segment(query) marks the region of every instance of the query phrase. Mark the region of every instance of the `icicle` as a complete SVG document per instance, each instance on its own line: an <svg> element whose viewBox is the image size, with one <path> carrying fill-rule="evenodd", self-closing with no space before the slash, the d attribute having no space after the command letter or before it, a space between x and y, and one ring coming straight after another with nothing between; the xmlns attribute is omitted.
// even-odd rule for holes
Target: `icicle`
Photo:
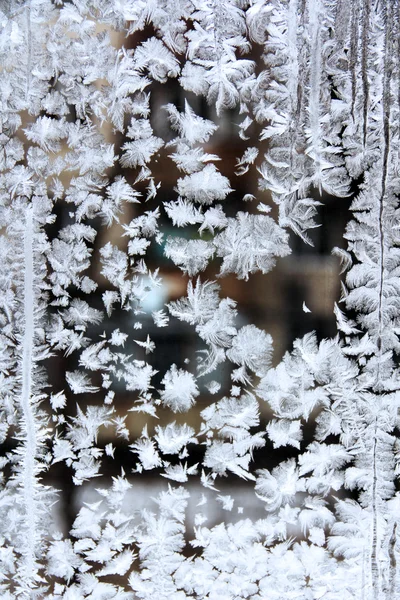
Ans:
<svg viewBox="0 0 400 600"><path fill-rule="evenodd" d="M354 122L355 118L355 107L357 88L357 69L358 59L359 37L359 27L360 9L358 0L354 0L352 5L350 35L350 62L351 84L352 91L351 108L351 112Z"/></svg>
<svg viewBox="0 0 400 600"><path fill-rule="evenodd" d="M373 446L373 453L372 466L373 478L371 494L372 498L372 503L371 507L372 513L372 535L370 560L373 598L379 598L379 583L380 575L378 561L378 537L377 530L378 526L377 501L377 447L377 436L378 430L377 419L375 422Z"/></svg>
<svg viewBox="0 0 400 600"><path fill-rule="evenodd" d="M29 96L31 84L32 66L32 41L31 18L31 0L28 0L26 7L26 16L27 38L27 64L26 81L25 100L28 104L29 100ZM27 106L28 110L30 108Z"/></svg>
<svg viewBox="0 0 400 600"><path fill-rule="evenodd" d="M320 31L321 13L320 0L308 0L308 10L309 32L311 42L310 59L311 68L310 71L310 86L309 115L311 134L312 157L315 165L315 180L318 184L320 193L321 193L321 168L320 145L320 92L321 70L321 40Z"/></svg>
<svg viewBox="0 0 400 600"><path fill-rule="evenodd" d="M22 384L21 395L21 402L22 416L21 423L25 440L21 465L21 472L26 526L25 537L26 542L22 550L24 563L21 575L26 586L29 581L32 585L34 576L37 570L35 554L38 546L38 524L36 504L37 504L35 489L36 482L35 475L35 459L37 451L37 442L35 418L32 403L32 382L35 320L34 314L35 310L34 277L33 247L34 241L33 218L33 208L29 206L26 212L24 235L24 285L23 290L24 296L23 300L24 330L22 344L22 358L20 364L20 375Z"/></svg>
<svg viewBox="0 0 400 600"><path fill-rule="evenodd" d="M361 71L363 91L363 98L364 102L363 109L363 141L364 147L366 146L368 123L369 88L368 71L368 51L369 37L370 15L370 0L364 0L362 16L362 46L361 67Z"/></svg>
<svg viewBox="0 0 400 600"><path fill-rule="evenodd" d="M383 321L382 316L383 291L384 283L385 244L384 217L384 207L386 191L388 170L388 163L390 148L390 114L391 110L390 87L392 67L391 65L392 51L392 30L393 25L392 0L387 0L385 4L384 13L385 40L384 45L383 84L382 114L383 126L383 152L382 169L381 192L379 203L379 235L380 257L379 305L378 312L379 323L377 343L380 354L381 352L381 342ZM378 382L379 380L379 362L378 364Z"/></svg>
<svg viewBox="0 0 400 600"><path fill-rule="evenodd" d="M297 114L298 94L299 72L297 39L298 29L297 18L298 4L297 0L289 0L288 17L288 30L287 34L288 38L288 50L290 65L290 76L288 80L288 89L290 101L290 109L291 115Z"/></svg>
<svg viewBox="0 0 400 600"><path fill-rule="evenodd" d="M389 584L388 588L387 599L390 600L395 597L396 589L397 570L397 566L396 553L395 548L397 540L397 523L395 522L393 526L392 532L389 541L388 553L389 561L389 567L390 571L389 576Z"/></svg>

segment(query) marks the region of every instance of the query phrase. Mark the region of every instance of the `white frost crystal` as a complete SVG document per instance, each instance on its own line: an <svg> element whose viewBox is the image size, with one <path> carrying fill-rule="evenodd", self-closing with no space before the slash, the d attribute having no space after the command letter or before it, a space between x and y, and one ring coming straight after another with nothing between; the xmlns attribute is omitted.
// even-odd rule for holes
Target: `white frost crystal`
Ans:
<svg viewBox="0 0 400 600"><path fill-rule="evenodd" d="M177 368L174 363L165 375L161 383L163 384L164 388L161 392L161 398L165 406L167 406L175 412L186 412L192 407L199 392L194 376L189 372L185 370Z"/></svg>

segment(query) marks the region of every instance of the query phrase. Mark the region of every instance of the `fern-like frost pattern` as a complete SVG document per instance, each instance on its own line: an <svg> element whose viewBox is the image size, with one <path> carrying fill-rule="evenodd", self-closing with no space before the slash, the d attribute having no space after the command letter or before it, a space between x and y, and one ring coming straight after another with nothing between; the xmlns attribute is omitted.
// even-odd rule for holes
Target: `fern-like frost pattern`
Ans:
<svg viewBox="0 0 400 600"><path fill-rule="evenodd" d="M0 460L0 596L6 600L136 600L340 599L383 600L400 598L399 381L400 285L399 222L400 2L392 0L175 0L21 0L6 0L0 8L0 230L0 440L5 449ZM333 307L337 337L320 340L312 331L295 340L279 362L274 362L272 334L242 319L240 303L223 292L223 279L265 277L290 253L293 235L311 245L320 205L327 196L331 202L352 197L343 246L332 249L343 265L342 298ZM174 327L183 327L196 342L197 361L154 362L160 340L168 340ZM68 528L57 522L55 508L63 499L51 476L60 467L70 489L84 490ZM246 485L263 510L257 518L224 485L226 479ZM232 127L239 146L233 177L222 159L225 127ZM138 483L150 475L162 482L138 509ZM180 291L159 304L170 272L179 273ZM241 176L257 179L262 201L240 189ZM128 423L128 411L143 424L141 434L134 437ZM128 454L129 473L118 465L121 446ZM255 458L269 453L271 460L258 469ZM119 400L121 390L131 400L127 413ZM207 511L212 505L221 519L211 523ZM49 383L55 367L61 373L57 384ZM116 463L111 477L103 465Z"/></svg>

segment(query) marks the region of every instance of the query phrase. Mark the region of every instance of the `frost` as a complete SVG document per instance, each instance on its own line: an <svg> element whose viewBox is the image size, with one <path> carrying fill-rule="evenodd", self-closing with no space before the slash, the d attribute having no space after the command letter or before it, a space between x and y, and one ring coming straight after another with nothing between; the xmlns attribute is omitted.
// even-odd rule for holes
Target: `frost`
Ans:
<svg viewBox="0 0 400 600"><path fill-rule="evenodd" d="M182 447L185 446L189 443L198 443L195 437L195 430L187 425L178 425L174 422L169 424L164 428L159 426L156 427L156 434L155 438L162 452L168 454L175 454L181 451Z"/></svg>
<svg viewBox="0 0 400 600"><path fill-rule="evenodd" d="M267 426L268 435L276 448L290 444L300 450L300 442L302 439L301 423L299 420L293 421L281 419L280 421L273 419Z"/></svg>
<svg viewBox="0 0 400 600"><path fill-rule="evenodd" d="M196 275L201 271L205 270L211 257L213 256L214 252L212 245L205 241L201 240L192 240L186 241L185 239L176 237L177 238L168 238L166 243L165 254L169 258L186 273L190 276Z"/></svg>
<svg viewBox="0 0 400 600"><path fill-rule="evenodd" d="M174 130L190 144L207 142L212 134L218 129L217 125L210 120L204 119L195 114L186 99L185 102L185 113L179 113L173 104L167 104L165 107L169 114L169 119Z"/></svg>
<svg viewBox="0 0 400 600"><path fill-rule="evenodd" d="M161 393L161 398L164 404L174 412L187 412L195 402L195 398L200 394L194 377L191 373L182 369L178 369L176 365L172 365L170 369L165 375L161 383L164 387Z"/></svg>
<svg viewBox="0 0 400 600"><path fill-rule="evenodd" d="M282 598L379 600L400 597L399 550L400 388L398 368L400 324L399 2L329 0L73 0L9 0L0 7L0 440L3 445L0 463L0 596L6 600L110 600ZM322 203L349 216L342 243L333 248L329 279L342 275L342 295L331 307L337 335L327 340L310 331L286 344L284 332L274 345L284 356L273 355L273 337L260 327L275 317L257 314L258 328L237 300L244 297L232 279L249 280L248 293L275 293L284 272L298 269L308 296L296 299L304 324L321 318L318 284L302 264L317 264L317 249L290 258L292 235L311 246ZM325 244L336 226L327 219ZM71 515L62 509L68 499Z"/></svg>
<svg viewBox="0 0 400 600"><path fill-rule="evenodd" d="M304 483L299 478L299 474L294 461L290 460L273 469L272 473L266 470L261 470L258 474L255 490L257 494L266 504L267 510L272 512L286 503L294 503L297 492L304 490Z"/></svg>
<svg viewBox="0 0 400 600"><path fill-rule="evenodd" d="M66 380L74 394L90 393L94 393L98 391L98 388L92 385L89 376L85 373L76 369L74 372L66 372Z"/></svg>
<svg viewBox="0 0 400 600"><path fill-rule="evenodd" d="M232 190L229 185L229 180L224 176L219 173L214 165L206 165L201 171L187 176L183 178L179 178L177 184L177 191L181 196L198 203L207 205L211 204L215 201L220 201L225 199Z"/></svg>
<svg viewBox="0 0 400 600"><path fill-rule="evenodd" d="M161 466L161 459L157 451L156 451L154 442L146 438L142 438L135 443L131 445L132 451L138 454L138 457L142 466L145 470L149 470Z"/></svg>
<svg viewBox="0 0 400 600"><path fill-rule="evenodd" d="M272 353L272 337L253 325L248 325L241 328L233 339L231 347L227 353L228 358L236 364L245 366L260 376L267 371L270 365L270 360Z"/></svg>
<svg viewBox="0 0 400 600"><path fill-rule="evenodd" d="M259 270L263 273L269 272L275 265L275 256L285 256L291 252L287 242L287 234L281 229L276 224L271 218L263 215L251 215L239 212L236 219L228 219L227 228L215 237L216 255L223 258L221 274L238 273L238 277L242 279L248 279L248 275Z"/></svg>
<svg viewBox="0 0 400 600"><path fill-rule="evenodd" d="M167 326L169 322L169 318L168 317L163 310L159 310L152 313L153 318L154 322L157 327L165 327Z"/></svg>

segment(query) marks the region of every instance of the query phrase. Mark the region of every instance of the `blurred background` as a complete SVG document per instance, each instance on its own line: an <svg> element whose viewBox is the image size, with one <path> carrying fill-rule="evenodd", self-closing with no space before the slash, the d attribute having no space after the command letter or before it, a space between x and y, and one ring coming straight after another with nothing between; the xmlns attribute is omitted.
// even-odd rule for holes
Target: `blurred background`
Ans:
<svg viewBox="0 0 400 600"><path fill-rule="evenodd" d="M321 226L310 231L313 247L291 233L292 255L278 259L276 267L268 274L252 274L247 281L240 281L233 275L218 279L221 289L221 297L231 297L238 305L237 327L253 324L270 334L274 342L273 365L278 364L295 339L314 329L319 339L336 335L333 307L340 297L340 280L338 259L331 255L332 247L341 245L348 216L349 200L316 195L321 204L317 220ZM164 105L172 103L182 112L186 99L197 114L216 123L219 127L205 146L205 151L220 157L217 167L229 180L233 191L223 205L227 216L235 216L238 211L256 212L257 203L262 202L272 207L271 217L277 218L277 212L268 193L258 191L258 169L268 145L259 141L261 127L254 123L247 131L249 139L243 142L238 135L239 124L243 117L238 110L226 111L220 116L202 99L184 91L175 79L164 84L154 82L147 90L151 95L151 122L155 135L167 142L176 137L169 125ZM149 362L158 373L155 377L155 388L173 363L183 369L187 364L194 373L198 353L203 347L193 327L172 318L166 328L156 328L150 313L163 308L165 304L186 295L188 278L163 254L163 246L152 242L146 254L146 262L150 270L158 269L163 284L148 295L143 306L149 317L143 316L141 330L134 331L135 320L134 313L116 309L110 317L89 332L94 342L105 329L110 332L117 328L129 334L124 351L136 358ZM169 481L160 477L161 471L156 469L139 474L131 472L137 460L129 449L128 443L113 436L111 428L101 431L99 446L103 448L111 442L115 448L114 459L104 454L102 476L80 486L72 486L72 471L63 463L55 463L43 479L60 491L60 500L54 508L60 530L68 532L82 502L99 500L94 488L108 485L111 476L119 475L122 467L133 485L126 500L133 511L149 506L149 499L167 487ZM160 227L165 238L176 235L191 237L197 228L174 228L162 208L162 202L178 199L175 188L178 177L182 176L169 156L173 150L163 147L149 165L156 183L161 184L154 198L140 204L126 204L119 223L107 228L98 218L87 222L98 231L90 268L86 274L99 285L89 300L91 306L104 311L101 295L109 286L100 271L99 249L109 242L125 250L128 242L122 226L146 211L161 207ZM209 497L207 519L208 527L221 520L237 520L244 517L257 518L265 516L263 503L254 495L254 484L232 475L216 481L217 492L203 488L198 477L186 484L193 498L188 513L189 529L195 522L196 506L204 494ZM115 394L114 405L118 415L125 417L131 443L139 437L146 423L151 436L155 425L165 425L173 420L191 425L197 431L200 426L200 412L211 403L229 393L231 385L229 366L221 366L217 375L221 388L216 396L203 391L195 407L185 414L174 414L160 407L158 420L148 414L129 412L136 398L135 393L126 391L123 384L113 383ZM76 415L76 398L65 383L65 372L78 368L78 357L73 353L68 357L59 355L51 359L48 366L49 385L56 391L63 389L68 398L65 413L66 420ZM297 450L282 448L274 451L267 439L265 448L255 451L252 472L258 468L272 468ZM144 196L147 183L135 183L138 173L137 169L124 169L117 161L107 174L111 182L120 173ZM55 207L57 219L47 232L50 239L71 222L69 205L61 201ZM236 176L238 160L249 146L260 148L259 158L246 174ZM98 127L109 142L115 144L116 153L126 140L106 122ZM205 447L191 444L189 448L190 464L201 462ZM201 275L202 280L215 280L221 261L215 260ZM156 346L155 352L148 355L133 340L145 340L148 334ZM89 398L80 395L78 401L83 409L85 402L97 404L102 402L102 395L91 394ZM261 420L263 430L271 414L266 403L260 401ZM149 34L144 30L128 40L132 48ZM67 187L73 173L60 175L63 185ZM243 202L245 194L253 194L256 199L252 202ZM114 32L113 42L117 48L123 42ZM71 295L88 299L74 288ZM232 505L218 497L231 496ZM258 62L261 56L248 56ZM214 380L213 373L206 380ZM72 111L68 119L74 120Z"/></svg>

